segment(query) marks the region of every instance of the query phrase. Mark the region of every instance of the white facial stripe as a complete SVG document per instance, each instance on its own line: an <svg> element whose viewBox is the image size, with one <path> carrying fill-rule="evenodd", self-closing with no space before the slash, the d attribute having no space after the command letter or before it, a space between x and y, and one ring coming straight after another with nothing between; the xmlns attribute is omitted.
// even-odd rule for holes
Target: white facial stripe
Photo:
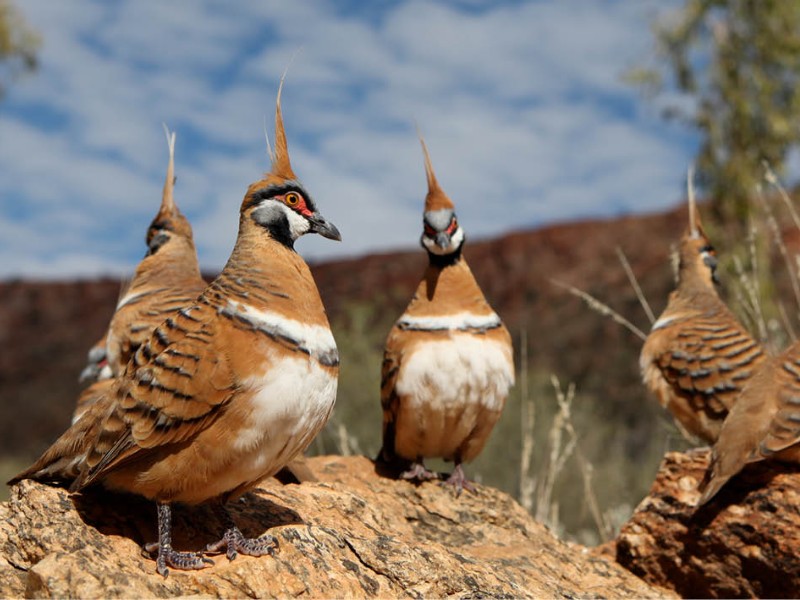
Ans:
<svg viewBox="0 0 800 600"><path fill-rule="evenodd" d="M401 317L396 324L402 329L429 330L456 330L479 329L489 329L498 327L501 323L499 316L495 313L484 315L477 315L466 312L461 312L451 315L443 315L419 317L411 316L407 316Z"/></svg>
<svg viewBox="0 0 800 600"><path fill-rule="evenodd" d="M293 210L282 205L283 207L288 219L290 234L293 240L297 240L300 237L308 232L310 228L310 222Z"/></svg>
<svg viewBox="0 0 800 600"><path fill-rule="evenodd" d="M292 241L295 241L304 234L309 232L311 225L307 219L285 205L282 201L272 198L268 198L260 202L252 212L253 220L263 226L268 227L279 222L284 217L288 225L288 234Z"/></svg>
<svg viewBox="0 0 800 600"><path fill-rule="evenodd" d="M233 301L229 301L227 306L220 309L220 314L244 320L256 329L276 338L289 340L324 364L338 364L338 352L332 333L329 328L323 326L304 323L288 318L276 312L258 309L249 305Z"/></svg>

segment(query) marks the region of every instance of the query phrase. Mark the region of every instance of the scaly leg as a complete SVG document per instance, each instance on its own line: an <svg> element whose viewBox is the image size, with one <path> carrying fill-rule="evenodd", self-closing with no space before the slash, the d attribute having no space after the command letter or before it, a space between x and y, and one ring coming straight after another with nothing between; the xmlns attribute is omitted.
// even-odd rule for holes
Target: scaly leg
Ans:
<svg viewBox="0 0 800 600"><path fill-rule="evenodd" d="M467 490L474 493L476 489L473 483L466 476L463 470L461 463L457 461L454 469L450 476L443 484L453 486L457 496L460 495L463 489Z"/></svg>
<svg viewBox="0 0 800 600"><path fill-rule="evenodd" d="M411 466L408 470L400 474L400 479L422 481L438 479L438 474L427 469L424 467L423 460L420 456Z"/></svg>
<svg viewBox="0 0 800 600"><path fill-rule="evenodd" d="M202 569L214 564L211 560L204 557L202 553L182 552L175 551L171 545L171 508L169 504L159 502L157 506L159 539L157 543L147 544L144 549L148 552L158 551L156 562L158 573L165 577L169 574L168 566L181 570L193 570Z"/></svg>
<svg viewBox="0 0 800 600"><path fill-rule="evenodd" d="M226 548L226 555L229 560L234 560L239 553L251 556L262 556L268 554L274 554L278 546L278 541L274 536L266 534L256 538L246 538L238 528L223 502L219 502L216 507L218 514L222 517L226 530L222 538L206 547L205 552L213 554L220 553L222 549Z"/></svg>

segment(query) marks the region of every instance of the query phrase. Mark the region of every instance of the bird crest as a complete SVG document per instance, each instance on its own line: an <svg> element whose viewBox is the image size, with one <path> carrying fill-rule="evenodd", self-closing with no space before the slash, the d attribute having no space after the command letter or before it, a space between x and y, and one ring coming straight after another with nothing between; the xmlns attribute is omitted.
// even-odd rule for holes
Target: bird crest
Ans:
<svg viewBox="0 0 800 600"><path fill-rule="evenodd" d="M181 213L174 200L174 186L175 182L174 165L174 159L176 136L175 132L171 132L165 123L163 124L169 151L169 158L166 176L162 194L162 202L158 212L151 223L146 236L146 242L151 252L155 252L166 240L163 231L170 231L192 240L192 232L191 225Z"/></svg>
<svg viewBox="0 0 800 600"><path fill-rule="evenodd" d="M271 162L270 171L264 174L263 178L250 185L243 201L242 210L248 208L252 203L252 197L255 192L265 187L272 185L280 186L288 182L297 182L297 177L291 167L286 136L282 117L281 104L281 95L286 73L285 71L279 83L276 104L275 121L274 148L270 143L269 137L265 130L267 153Z"/></svg>
<svg viewBox="0 0 800 600"><path fill-rule="evenodd" d="M701 224L699 212L697 208L693 185L694 175L694 167L690 165L687 175L687 189L689 220L689 239L697 239L701 237L706 237Z"/></svg>
<svg viewBox="0 0 800 600"><path fill-rule="evenodd" d="M166 125L162 123L167 140L169 152L169 158L167 172L162 194L162 202L160 210L161 213L170 213L175 210L174 195L174 185L175 181L174 168L174 156L176 136L175 132L171 132Z"/></svg>
<svg viewBox="0 0 800 600"><path fill-rule="evenodd" d="M265 131L267 147L267 152L271 162L270 172L266 173L266 180L272 176L279 179L288 180L297 179L291 167L285 131L283 122L281 106L281 100L282 90L286 75L285 71L280 80L277 96L275 119L275 132L274 149L270 144L269 137Z"/></svg>
<svg viewBox="0 0 800 600"><path fill-rule="evenodd" d="M271 174L284 179L295 179L296 177L291 167L288 150L281 109L281 95L286 73L284 73L280 81L276 103L275 132L275 147L272 155Z"/></svg>
<svg viewBox="0 0 800 600"><path fill-rule="evenodd" d="M428 150L422 135L418 133L424 156L424 161L428 187L428 191L425 202L425 212L437 211L443 209L454 210L454 204L441 188L436 178L431 162Z"/></svg>

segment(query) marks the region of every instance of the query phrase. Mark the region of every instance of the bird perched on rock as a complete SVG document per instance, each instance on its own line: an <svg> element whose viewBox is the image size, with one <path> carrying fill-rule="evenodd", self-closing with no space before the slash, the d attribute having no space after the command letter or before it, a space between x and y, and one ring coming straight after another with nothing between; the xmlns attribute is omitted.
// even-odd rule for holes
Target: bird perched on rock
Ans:
<svg viewBox="0 0 800 600"><path fill-rule="evenodd" d="M721 429L719 437L713 448L711 464L700 487L702 493L698 506L710 501L730 478L737 474L746 464L767 459L773 459L793 463L800 463L800 343L796 342L778 356L768 358L749 382L732 408Z"/></svg>
<svg viewBox="0 0 800 600"><path fill-rule="evenodd" d="M159 325L137 350L104 399L94 404L36 463L9 483L25 478L69 482L74 492L97 482L109 489L138 494L157 502L158 513L157 570L166 576L169 566L180 569L202 569L210 562L202 552L178 552L171 545L171 505L176 502L194 504L213 500L229 526L222 539L206 548L206 553L225 550L230 560L238 554L260 555L273 552L277 542L271 535L246 540L223 507L226 502L245 493L303 451L326 423L335 402L338 374L338 353L322 302L308 266L294 250L295 240L309 232L339 241L339 231L317 211L316 205L291 168L281 114L279 89L276 107L275 145L270 173L249 186L240 208L239 231L234 249L222 272L193 303L180 309ZM151 240L164 233L155 253L166 249L173 233L154 230Z"/></svg>
<svg viewBox="0 0 800 600"><path fill-rule="evenodd" d="M717 259L713 248L702 228L693 197L690 192L689 213L690 225L680 241L679 252L678 286L670 295L667 306L653 325L641 351L640 364L643 379L650 391L656 395L661 405L670 411L681 430L708 443L716 441L725 418L745 385L765 358L763 350L740 323L720 298L715 287Z"/></svg>
<svg viewBox="0 0 800 600"><path fill-rule="evenodd" d="M413 298L388 335L382 368L381 398L383 410L383 444L380 457L385 461L407 467L401 478L425 480L437 477L424 467L424 458L439 457L455 462L455 468L447 481L459 494L463 488L473 488L463 472L462 463L470 461L480 453L501 413L510 387L514 381L513 351L509 332L486 300L462 254L464 233L456 218L454 204L437 183L425 143L421 140L424 154L428 188L425 204L421 242L428 254L429 264Z"/></svg>

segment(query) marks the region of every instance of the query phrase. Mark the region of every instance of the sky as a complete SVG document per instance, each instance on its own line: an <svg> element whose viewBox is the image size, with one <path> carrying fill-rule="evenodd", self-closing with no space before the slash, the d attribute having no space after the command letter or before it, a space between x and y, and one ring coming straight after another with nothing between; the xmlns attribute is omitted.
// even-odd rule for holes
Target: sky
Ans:
<svg viewBox="0 0 800 600"><path fill-rule="evenodd" d="M360 1L88 0L15 0L43 41L38 72L16 81L0 104L0 278L58 279L129 275L145 252L144 234L160 203L168 155L162 123L177 133L175 200L192 223L201 267L208 272L221 269L236 239L239 207L247 186L269 169L264 130L273 133L275 99L281 74L288 68L281 101L292 165L322 214L341 229L341 243L309 235L296 242L298 251L311 262L418 247L426 184L417 128L425 138L439 183L454 203L469 240L484 239L559 222L663 210L682 202L686 171L700 143L693 131L661 119L659 106L622 80L627 69L653 61L652 19L681 4L675 0L401 1Z"/></svg>

